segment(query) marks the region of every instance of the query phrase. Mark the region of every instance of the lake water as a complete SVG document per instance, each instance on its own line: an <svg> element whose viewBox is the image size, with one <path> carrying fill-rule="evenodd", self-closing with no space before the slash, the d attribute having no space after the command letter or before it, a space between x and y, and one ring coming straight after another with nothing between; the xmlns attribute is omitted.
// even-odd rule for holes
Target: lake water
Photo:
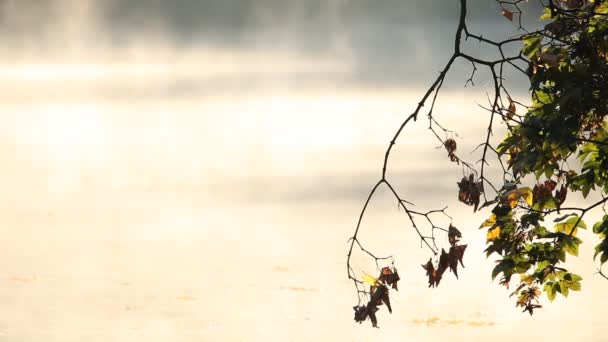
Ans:
<svg viewBox="0 0 608 342"><path fill-rule="evenodd" d="M430 136L424 115L399 141L390 164L390 178L407 199L426 209L448 207L469 246L459 280L448 274L437 289L428 289L421 266L429 257L396 204L384 191L375 198L362 227L361 240L379 255L394 254L401 277L400 290L391 294L394 310L391 316L381 308L378 330L352 321L356 295L346 276L347 242L368 192L379 177L384 149L401 121L412 110L423 90L402 88L377 89L326 83L316 86L275 79L271 85L238 85L238 78L222 89L163 77L163 71L144 72L139 80L114 79L126 71L118 67L101 69L82 66L69 82L51 83L66 72L37 72L33 80L4 73L20 82L2 86L5 96L0 107L0 213L0 341L367 341L373 339L428 341L510 341L514 338L607 341L605 281L593 274L592 241L586 242L579 258L572 263L584 278L583 291L547 304L531 318L516 309L506 290L489 279L494 262L483 255L484 232L476 229L487 213L472 215L470 208L458 203L456 183L463 173ZM438 118L460 134L456 138L465 159L476 160L469 152L479 140L487 115L475 105L485 99L467 90L449 90L438 105ZM375 268L360 254L353 259L357 272L376 273Z"/></svg>

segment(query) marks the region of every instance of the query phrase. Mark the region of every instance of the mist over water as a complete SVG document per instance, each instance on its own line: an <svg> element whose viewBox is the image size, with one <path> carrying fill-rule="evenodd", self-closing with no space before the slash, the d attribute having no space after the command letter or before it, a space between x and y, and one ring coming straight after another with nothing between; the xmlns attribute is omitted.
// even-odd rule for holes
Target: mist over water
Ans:
<svg viewBox="0 0 608 342"><path fill-rule="evenodd" d="M537 337L602 341L605 304L600 294L603 282L593 275L591 240L573 264L584 278L583 291L552 303L531 319L515 310L505 290L488 279L494 261L483 258L484 232L476 229L483 218L457 202L455 182L462 176L460 167L449 162L445 152L428 132L424 115L400 137L389 166L389 176L407 199L426 209L447 206L469 245L460 281L448 275L439 289L427 289L421 264L430 258L387 193L380 193L371 206L361 236L377 254L394 254L402 279L399 292L392 294L394 314L380 313L380 331L352 321L356 295L346 276L347 241L368 192L379 176L385 147L400 123L412 110L446 58L445 45L452 40L457 1L361 1L43 1L7 0L0 2L0 99L0 236L0 341L286 341L363 340L407 337L419 341L453 340L458 341L512 340L515 330ZM448 80L436 110L437 119L456 132L459 149L467 160L477 160L478 152L470 153L479 141L488 114L477 106L486 102L487 77L480 73L476 88L462 88L470 69L463 63ZM511 23L487 18L496 12L495 4L476 0L470 7L475 25L497 35L514 29ZM374 266L362 255L354 256L358 269L374 273ZM576 329L554 324L567 319ZM503 129L499 124L495 135L500 139Z"/></svg>

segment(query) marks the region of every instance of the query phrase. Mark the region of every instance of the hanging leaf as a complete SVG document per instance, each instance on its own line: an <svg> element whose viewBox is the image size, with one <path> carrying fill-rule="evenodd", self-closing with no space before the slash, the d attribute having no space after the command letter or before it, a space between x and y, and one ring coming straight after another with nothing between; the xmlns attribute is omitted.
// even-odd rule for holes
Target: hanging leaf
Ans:
<svg viewBox="0 0 608 342"><path fill-rule="evenodd" d="M400 279L400 278L395 268L391 269L390 267L385 267L383 268L382 268L380 276L378 278L379 281L385 283L393 288L393 289L398 290L397 283Z"/></svg>
<svg viewBox="0 0 608 342"><path fill-rule="evenodd" d="M444 146L448 153L448 155L451 161L459 164L459 160L457 156L455 154L457 147L456 141L453 139L449 138L444 142Z"/></svg>
<svg viewBox="0 0 608 342"><path fill-rule="evenodd" d="M381 285L377 287L373 287L370 292L371 292L371 302L375 303L376 305L380 305L384 304L388 307L389 313L392 313L392 309L390 303L389 292L388 288L384 285Z"/></svg>
<svg viewBox="0 0 608 342"><path fill-rule="evenodd" d="M501 232L501 228L498 226L488 230L487 235L487 242L493 241L499 238Z"/></svg>
<svg viewBox="0 0 608 342"><path fill-rule="evenodd" d="M372 286L377 286L379 283L378 279L377 279L370 275L364 272L363 271L362 281Z"/></svg>
<svg viewBox="0 0 608 342"><path fill-rule="evenodd" d="M368 315L367 306L360 305L362 306L357 306L353 307L354 311L355 311L354 318L355 321L361 324L364 321L368 318Z"/></svg>
<svg viewBox="0 0 608 342"><path fill-rule="evenodd" d="M512 119L516 112L516 107L514 102L510 100L510 102L507 113L507 119L510 120Z"/></svg>
<svg viewBox="0 0 608 342"><path fill-rule="evenodd" d="M442 275L448 267L449 265L449 255L443 248L440 256L438 266L436 271Z"/></svg>
<svg viewBox="0 0 608 342"><path fill-rule="evenodd" d="M448 256L448 260L450 271L454 273L457 279L458 278L458 274L457 270L459 261L464 268L463 260L463 256L466 249L467 245L461 245L459 246L455 246L451 247Z"/></svg>
<svg viewBox="0 0 608 342"><path fill-rule="evenodd" d="M533 189L533 202L540 203L545 202L548 198L552 197L552 192L555 188L558 183L552 180L548 180L541 184L536 184Z"/></svg>
<svg viewBox="0 0 608 342"><path fill-rule="evenodd" d="M448 229L448 240L451 246L454 246L459 240L462 236L461 232L455 227L451 224L450 225Z"/></svg>
<svg viewBox="0 0 608 342"><path fill-rule="evenodd" d="M461 181L456 184L459 186L459 200L465 204L474 206L474 211L476 211L479 205L480 200L480 196L483 191L483 183L480 181L475 181L472 174L467 178L463 177Z"/></svg>
<svg viewBox="0 0 608 342"><path fill-rule="evenodd" d="M429 261L425 264L421 266L427 271L426 274L428 277L429 287L436 287L439 283L441 279L442 275L442 274L437 271L432 263L431 259L429 259Z"/></svg>
<svg viewBox="0 0 608 342"><path fill-rule="evenodd" d="M585 223L578 215L571 216L566 222L556 224L554 228L556 232L562 232L568 235L576 237L577 232L579 227L584 229L588 228Z"/></svg>
<svg viewBox="0 0 608 342"><path fill-rule="evenodd" d="M496 223L496 214L491 214L489 218L485 220L479 228L490 227L494 226Z"/></svg>
<svg viewBox="0 0 608 342"><path fill-rule="evenodd" d="M524 187L508 192L505 196L506 202L511 208L515 208L522 198L529 206L533 206L533 194L532 190L528 187Z"/></svg>
<svg viewBox="0 0 608 342"><path fill-rule="evenodd" d="M370 320L372 323L372 327L377 328L379 328L377 324L378 323L377 318L375 314L379 309L374 305L370 302L367 307L367 315L369 316Z"/></svg>
<svg viewBox="0 0 608 342"><path fill-rule="evenodd" d="M510 10L503 9L502 11L502 15L506 18L511 21L513 21L513 16L514 16L513 12L509 11Z"/></svg>

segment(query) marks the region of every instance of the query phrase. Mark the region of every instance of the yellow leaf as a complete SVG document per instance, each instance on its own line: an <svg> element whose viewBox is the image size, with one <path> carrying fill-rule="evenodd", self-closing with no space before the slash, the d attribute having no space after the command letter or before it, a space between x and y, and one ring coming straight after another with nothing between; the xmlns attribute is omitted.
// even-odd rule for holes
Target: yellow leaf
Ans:
<svg viewBox="0 0 608 342"><path fill-rule="evenodd" d="M533 204L533 192L529 187L525 187L523 188L517 189L517 193L518 192L520 197L523 198L526 203L530 206L534 205Z"/></svg>
<svg viewBox="0 0 608 342"><path fill-rule="evenodd" d="M578 230L578 226L576 228L574 223L560 223L555 225L555 231L558 232L562 232L568 235L575 236L576 236ZM572 232L573 228L575 230Z"/></svg>
<svg viewBox="0 0 608 342"><path fill-rule="evenodd" d="M367 283L372 286L376 286L379 285L379 281L377 279L370 275L364 272L363 271L362 281Z"/></svg>
<svg viewBox="0 0 608 342"><path fill-rule="evenodd" d="M533 194L532 190L528 187L524 187L508 192L506 195L507 204L512 208L516 207L520 199L523 199L531 207L533 203Z"/></svg>
<svg viewBox="0 0 608 342"><path fill-rule="evenodd" d="M491 214L491 216L483 222L481 226L480 225L480 229L486 227L491 227L495 225L496 221L496 216L495 214Z"/></svg>
<svg viewBox="0 0 608 342"><path fill-rule="evenodd" d="M518 202L519 202L519 195L518 195L516 190L513 190L506 194L507 204L512 208L516 207Z"/></svg>
<svg viewBox="0 0 608 342"><path fill-rule="evenodd" d="M488 229L487 237L487 242L495 240L500 237L501 228L498 226L489 230Z"/></svg>
<svg viewBox="0 0 608 342"><path fill-rule="evenodd" d="M525 282L526 284L531 285L532 283L535 279L532 275L524 274L520 276L521 282Z"/></svg>

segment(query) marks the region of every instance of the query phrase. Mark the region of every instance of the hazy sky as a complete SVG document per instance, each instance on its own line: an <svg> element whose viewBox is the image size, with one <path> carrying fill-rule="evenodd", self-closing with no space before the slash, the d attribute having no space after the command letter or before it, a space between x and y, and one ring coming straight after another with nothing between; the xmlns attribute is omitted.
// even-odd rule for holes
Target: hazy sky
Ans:
<svg viewBox="0 0 608 342"><path fill-rule="evenodd" d="M313 0L307 1L285 0L179 0L171 1L153 0L143 1L130 0L82 1L58 0L3 0L0 6L0 37L2 41L3 61L10 62L43 58L64 61L72 59L90 62L102 60L130 60L134 58L160 62L176 61L194 53L208 50L241 51L254 52L270 58L280 53L312 60L334 58L351 65L353 74L333 76L339 80L362 81L378 86L417 84L428 81L427 65L430 70L438 70L448 57L445 47L451 45L458 6L458 1L408 1L384 0L371 2L363 0ZM514 25L499 15L501 8L493 1L476 0L469 3L470 27L491 38L514 34ZM525 19L533 27L538 7L534 2L525 7L531 12ZM463 64L455 69L460 76L469 70L469 66ZM476 45L471 44L471 51L478 52ZM320 73L328 73L321 68Z"/></svg>

